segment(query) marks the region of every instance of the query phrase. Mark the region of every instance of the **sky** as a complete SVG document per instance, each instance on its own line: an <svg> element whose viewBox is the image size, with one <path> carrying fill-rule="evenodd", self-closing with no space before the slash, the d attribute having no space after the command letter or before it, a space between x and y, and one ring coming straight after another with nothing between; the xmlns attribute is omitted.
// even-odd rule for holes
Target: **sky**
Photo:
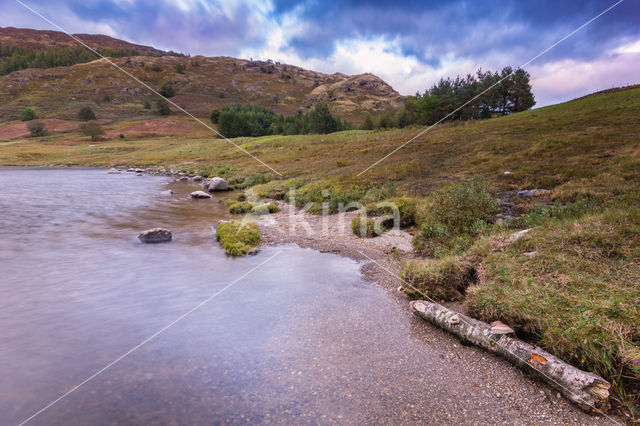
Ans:
<svg viewBox="0 0 640 426"><path fill-rule="evenodd" d="M538 107L568 100L599 90L640 82L640 0L623 0L609 11L573 34L580 27L613 5L618 0L503 0L499 2L482 0L308 1L278 0L267 1L249 0L222 1L210 0L21 0L66 31L73 33L105 34L132 42L197 55L261 59L270 59L328 73L356 74L370 72L384 79L404 96L422 92L440 79L475 72L478 68L498 70L506 66L523 66L531 74L533 90ZM0 0L0 26L57 29L14 0Z"/></svg>

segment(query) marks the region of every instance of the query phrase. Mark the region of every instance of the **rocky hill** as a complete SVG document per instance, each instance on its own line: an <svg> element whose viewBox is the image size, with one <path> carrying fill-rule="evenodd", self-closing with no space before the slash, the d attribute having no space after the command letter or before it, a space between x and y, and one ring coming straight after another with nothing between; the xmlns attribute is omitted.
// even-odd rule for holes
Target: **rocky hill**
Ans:
<svg viewBox="0 0 640 426"><path fill-rule="evenodd" d="M176 90L175 102L197 116L206 117L212 109L235 103L245 104L252 103L271 108L279 113L294 114L299 111L306 112L315 102L326 102L332 111L345 119L360 123L369 112L375 114L391 108L401 107L404 98L383 80L371 74L350 76L338 73L326 74L270 61L254 61L224 57L207 57L155 56L158 51L150 47L136 45L101 35L78 35L95 47L132 47L153 56L139 56L112 58L114 63L156 89L169 82ZM17 120L19 110L27 106L35 108L44 118L72 118L80 106L90 104L101 117L117 119L149 115L143 105L157 99L152 93L104 59L66 67L18 70L0 78L0 121ZM2 27L0 34L0 42L45 48L63 43L73 43L65 34L52 31L22 30Z"/></svg>
<svg viewBox="0 0 640 426"><path fill-rule="evenodd" d="M40 50L45 50L57 46L75 47L79 46L78 42L62 32L47 30L39 30L24 28L4 27L0 27L0 43L2 43ZM147 54L155 56L162 56L168 53L148 46L131 43L108 36L104 35L80 34L73 34L78 38L93 48L102 48L117 49L121 48L134 49L143 54Z"/></svg>

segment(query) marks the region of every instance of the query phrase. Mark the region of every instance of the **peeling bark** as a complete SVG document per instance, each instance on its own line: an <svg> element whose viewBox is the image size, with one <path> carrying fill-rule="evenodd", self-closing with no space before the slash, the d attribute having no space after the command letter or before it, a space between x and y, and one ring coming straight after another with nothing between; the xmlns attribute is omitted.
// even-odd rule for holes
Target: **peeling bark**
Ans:
<svg viewBox="0 0 640 426"><path fill-rule="evenodd" d="M540 380L547 383L583 409L590 412L599 411L607 411L610 407L608 398L611 384L596 374L580 370L539 348L512 337L492 333L490 325L453 311L434 303L419 300L411 302L412 309L415 314L459 337L494 353L502 356L518 367L530 373Z"/></svg>

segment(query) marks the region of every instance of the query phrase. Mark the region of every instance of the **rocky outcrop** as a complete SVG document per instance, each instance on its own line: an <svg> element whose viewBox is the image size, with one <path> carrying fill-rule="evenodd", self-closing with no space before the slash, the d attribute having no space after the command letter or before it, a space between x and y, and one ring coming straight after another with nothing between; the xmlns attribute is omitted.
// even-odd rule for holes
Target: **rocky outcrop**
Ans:
<svg viewBox="0 0 640 426"><path fill-rule="evenodd" d="M155 243L168 242L172 240L172 231L162 228L154 228L141 232L138 236L139 240L145 243Z"/></svg>

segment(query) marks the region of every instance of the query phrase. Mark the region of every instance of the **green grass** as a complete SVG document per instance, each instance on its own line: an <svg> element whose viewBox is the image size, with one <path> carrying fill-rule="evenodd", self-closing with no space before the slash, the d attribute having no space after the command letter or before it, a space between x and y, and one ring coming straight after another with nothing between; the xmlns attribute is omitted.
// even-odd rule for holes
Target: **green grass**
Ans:
<svg viewBox="0 0 640 426"><path fill-rule="evenodd" d="M221 223L216 229L216 239L221 245L227 255L234 257L244 256L244 255L255 252L261 241L261 235L257 225L252 222L243 222L235 220Z"/></svg>
<svg viewBox="0 0 640 426"><path fill-rule="evenodd" d="M584 369L594 371L613 381L619 391L622 377L640 379L640 373L640 261L640 211L636 203L632 209L626 202L607 208L598 213L587 213L578 218L552 218L530 231L528 235L503 251L492 252L482 262L484 274L481 284L470 288L467 303L473 314L485 320L502 319L518 330L523 330L536 336L540 344L559 356Z"/></svg>

